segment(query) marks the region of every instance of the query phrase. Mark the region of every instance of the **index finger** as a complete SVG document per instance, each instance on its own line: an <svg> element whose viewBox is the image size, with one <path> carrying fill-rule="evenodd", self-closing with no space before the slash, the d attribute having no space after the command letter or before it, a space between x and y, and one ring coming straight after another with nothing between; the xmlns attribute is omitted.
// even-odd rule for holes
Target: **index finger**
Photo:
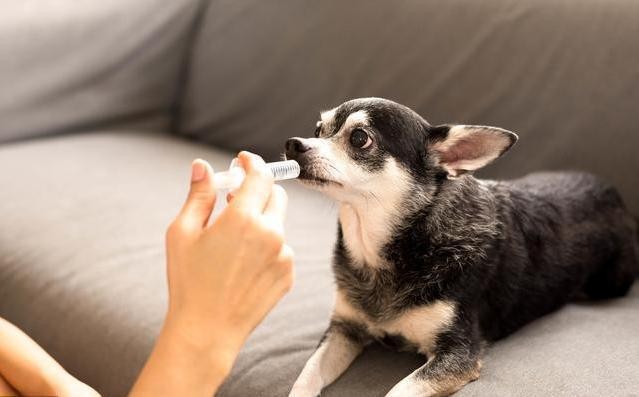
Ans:
<svg viewBox="0 0 639 397"><path fill-rule="evenodd" d="M264 209L270 197L273 184L273 176L266 166L262 158L254 154L247 152L241 152L238 156L238 160L244 169L246 175L243 182L236 191L230 205L238 209L253 212L257 212L261 213Z"/></svg>

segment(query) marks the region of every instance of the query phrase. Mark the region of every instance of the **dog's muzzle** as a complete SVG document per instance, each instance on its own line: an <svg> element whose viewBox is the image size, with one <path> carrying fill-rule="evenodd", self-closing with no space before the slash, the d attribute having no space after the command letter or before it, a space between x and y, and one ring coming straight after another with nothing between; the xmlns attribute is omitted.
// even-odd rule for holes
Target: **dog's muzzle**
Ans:
<svg viewBox="0 0 639 397"><path fill-rule="evenodd" d="M302 155L311 150L311 147L307 144L305 139L301 138L291 138L286 141L285 146L285 150L287 159L299 160Z"/></svg>

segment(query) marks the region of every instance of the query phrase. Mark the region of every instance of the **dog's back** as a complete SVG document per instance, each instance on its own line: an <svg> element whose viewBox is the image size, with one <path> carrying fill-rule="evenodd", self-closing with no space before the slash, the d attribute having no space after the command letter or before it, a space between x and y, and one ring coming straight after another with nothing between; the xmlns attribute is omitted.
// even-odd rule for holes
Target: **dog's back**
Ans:
<svg viewBox="0 0 639 397"><path fill-rule="evenodd" d="M500 216L504 226L504 239L497 244L495 251L497 267L493 275L493 281L487 291L482 317L486 335L490 340L503 337L528 322L559 307L569 299L585 295L589 298L600 299L622 296L628 291L639 269L636 222L626 209L620 196L614 188L587 173L565 172L532 174L520 179L495 184L491 187L500 199Z"/></svg>

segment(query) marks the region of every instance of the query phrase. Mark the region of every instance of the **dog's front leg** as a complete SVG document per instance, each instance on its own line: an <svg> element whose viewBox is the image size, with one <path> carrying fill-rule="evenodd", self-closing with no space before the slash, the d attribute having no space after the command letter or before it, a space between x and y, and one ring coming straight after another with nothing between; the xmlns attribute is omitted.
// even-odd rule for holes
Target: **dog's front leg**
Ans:
<svg viewBox="0 0 639 397"><path fill-rule="evenodd" d="M307 362L290 392L289 397L314 397L319 396L322 389L330 384L344 372L361 352L367 341L365 334L357 324L341 321L333 320L316 350Z"/></svg>
<svg viewBox="0 0 639 397"><path fill-rule="evenodd" d="M479 378L481 365L479 354L480 347L462 344L458 346L447 346L443 349L439 349L427 363L413 372L397 384L387 393L385 397L441 397L451 395L468 383Z"/></svg>

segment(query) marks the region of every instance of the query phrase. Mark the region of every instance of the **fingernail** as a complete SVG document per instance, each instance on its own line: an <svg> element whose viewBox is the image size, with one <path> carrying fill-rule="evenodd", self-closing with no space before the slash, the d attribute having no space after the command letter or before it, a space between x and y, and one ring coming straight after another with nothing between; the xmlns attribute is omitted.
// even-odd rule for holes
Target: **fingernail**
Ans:
<svg viewBox="0 0 639 397"><path fill-rule="evenodd" d="M237 157L239 158L243 158L246 161L252 161L252 159L256 156L251 153L246 151L242 151L240 152L239 152Z"/></svg>
<svg viewBox="0 0 639 397"><path fill-rule="evenodd" d="M206 168L205 164L201 161L200 160L196 160L192 163L192 167L191 182L198 182L204 179L204 178L206 174Z"/></svg>

